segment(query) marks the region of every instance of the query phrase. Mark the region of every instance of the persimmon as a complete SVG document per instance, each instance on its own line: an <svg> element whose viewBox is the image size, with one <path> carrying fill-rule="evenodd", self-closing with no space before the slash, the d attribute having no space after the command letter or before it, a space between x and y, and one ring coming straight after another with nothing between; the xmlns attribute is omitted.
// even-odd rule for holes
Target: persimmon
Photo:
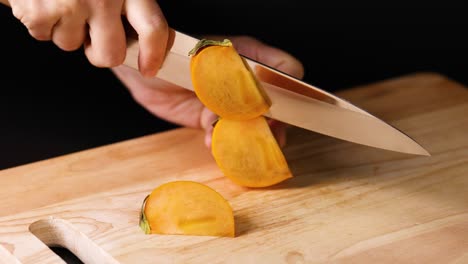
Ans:
<svg viewBox="0 0 468 264"><path fill-rule="evenodd" d="M215 124L212 137L212 154L218 166L226 177L239 185L250 187L265 187L273 185L292 177L287 161L282 151L267 122L265 117L261 116L252 119L241 121L224 118L220 118Z"/></svg>
<svg viewBox="0 0 468 264"><path fill-rule="evenodd" d="M237 120L247 120L264 114L270 108L271 103L267 95L261 85L245 60L235 49L230 40L217 41L202 39L198 43L190 53L191 57L190 67L192 82L196 95L205 106L219 116L225 118Z"/></svg>
<svg viewBox="0 0 468 264"><path fill-rule="evenodd" d="M288 164L264 116L271 106L271 102L247 62L237 51L230 40L218 41L201 39L189 54L191 58L190 69L193 87L197 96L204 105L218 115L219 119L214 126L211 149L216 162L224 174L236 184L248 187L265 187L273 185L292 177Z"/></svg>
<svg viewBox="0 0 468 264"><path fill-rule="evenodd" d="M233 213L231 206L223 196L211 188L203 184L191 181L173 181L161 185L153 190L146 198L143 203L140 216L140 226L146 234L185 235L212 236L231 237L235 237L235 225Z"/></svg>

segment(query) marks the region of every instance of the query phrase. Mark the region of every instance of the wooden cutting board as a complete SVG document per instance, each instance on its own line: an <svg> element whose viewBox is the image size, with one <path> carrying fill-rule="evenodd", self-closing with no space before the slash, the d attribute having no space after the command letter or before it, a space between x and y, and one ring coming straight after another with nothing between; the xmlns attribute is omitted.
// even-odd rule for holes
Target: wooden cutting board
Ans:
<svg viewBox="0 0 468 264"><path fill-rule="evenodd" d="M249 189L236 186L222 175L203 142L203 134L199 130L183 128L101 147L5 170L0 172L0 263L63 263L62 259L53 253L45 244L65 246L87 263L468 263L468 90L460 84L434 73L418 73L340 92L338 95L365 109L402 130L423 145L431 153L431 157L416 156L387 151L350 143L297 128L290 128L285 153L295 177L275 187L262 189ZM138 226L139 210L144 197L159 184L175 180L193 180L209 185L228 199L234 210L237 227L237 238L144 235Z"/></svg>

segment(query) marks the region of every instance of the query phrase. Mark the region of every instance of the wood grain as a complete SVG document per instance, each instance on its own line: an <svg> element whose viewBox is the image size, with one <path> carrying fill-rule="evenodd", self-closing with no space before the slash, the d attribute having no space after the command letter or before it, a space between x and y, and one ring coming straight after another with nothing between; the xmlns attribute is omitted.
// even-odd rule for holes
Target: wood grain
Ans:
<svg viewBox="0 0 468 264"><path fill-rule="evenodd" d="M203 133L198 130L183 128L140 138L0 171L1 200L0 209L0 261L10 263L15 258L22 263L61 263L60 259L44 243L65 246L88 263L468 263L468 92L466 88L438 74L419 73L347 90L337 94L406 132L424 146L433 155L429 157L407 155L354 144L293 127L288 132L288 143L284 151L295 177L272 188L250 189L236 186L223 176L203 143ZM154 188L162 183L179 179L199 181L212 187L228 199L236 213L237 238L144 235L138 227L138 211L145 196Z"/></svg>

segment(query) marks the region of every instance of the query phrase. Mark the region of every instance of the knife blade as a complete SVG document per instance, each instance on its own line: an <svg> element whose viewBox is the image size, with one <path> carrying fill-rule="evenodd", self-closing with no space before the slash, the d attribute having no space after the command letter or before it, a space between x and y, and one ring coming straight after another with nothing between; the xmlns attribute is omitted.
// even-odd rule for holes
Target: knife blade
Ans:
<svg viewBox="0 0 468 264"><path fill-rule="evenodd" d="M431 156L419 143L403 132L366 111L339 97L324 90L302 81L245 56L241 55L253 70L271 100L272 104L265 116L298 127L343 140L376 148L416 155ZM197 43L200 39L191 36L174 30L172 46L166 57L164 62L156 77L179 86L193 91L190 70L190 59L189 52ZM138 70L138 41L129 41L127 47L127 53L124 64Z"/></svg>

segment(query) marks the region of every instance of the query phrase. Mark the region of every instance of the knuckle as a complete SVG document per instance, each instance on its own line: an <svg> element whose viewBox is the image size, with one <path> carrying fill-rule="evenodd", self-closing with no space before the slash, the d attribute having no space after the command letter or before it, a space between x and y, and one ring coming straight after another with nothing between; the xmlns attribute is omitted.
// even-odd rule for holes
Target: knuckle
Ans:
<svg viewBox="0 0 468 264"><path fill-rule="evenodd" d="M31 13L31 14L23 16L21 20L21 21L28 29L33 30L34 30L47 27L49 23L50 24L48 16L43 15L38 13Z"/></svg>
<svg viewBox="0 0 468 264"><path fill-rule="evenodd" d="M12 6L12 13L14 17L20 20L23 20L23 18L25 14L24 10L18 7Z"/></svg>
<svg viewBox="0 0 468 264"><path fill-rule="evenodd" d="M61 5L60 6L59 12L60 16L64 17L65 16L73 16L78 12L81 10L82 2L81 4L80 0L67 0L66 2Z"/></svg>
<svg viewBox="0 0 468 264"><path fill-rule="evenodd" d="M113 1L105 0L96 0L92 2L94 3L94 5L96 9L96 10L100 11L105 12L113 7L115 4Z"/></svg>
<svg viewBox="0 0 468 264"><path fill-rule="evenodd" d="M169 30L169 27L167 22L164 18L159 15L153 15L147 20L146 27L145 26L147 35L148 34L157 35L164 34L168 34Z"/></svg>
<svg viewBox="0 0 468 264"><path fill-rule="evenodd" d="M76 8L73 6L68 4L60 7L60 11L59 12L61 15L62 16L66 17L71 16L75 13Z"/></svg>

